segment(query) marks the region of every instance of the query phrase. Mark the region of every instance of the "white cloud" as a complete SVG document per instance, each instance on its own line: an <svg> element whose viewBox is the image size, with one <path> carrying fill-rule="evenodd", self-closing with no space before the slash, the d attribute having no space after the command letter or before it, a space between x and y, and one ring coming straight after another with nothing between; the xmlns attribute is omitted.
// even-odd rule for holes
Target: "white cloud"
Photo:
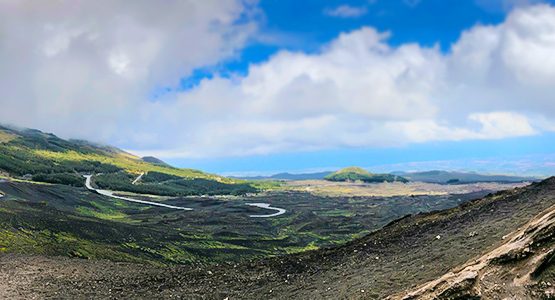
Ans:
<svg viewBox="0 0 555 300"><path fill-rule="evenodd" d="M250 66L247 75L224 78L217 75L184 92L168 94L154 102L146 96L156 86L170 85L196 68L217 63L234 55L256 28L252 21L236 22L252 9L242 1L177 2L175 7L154 8L149 1L130 8L119 2L101 5L86 2L80 10L66 2L64 8L72 17L60 17L61 9L48 4L21 5L17 2L0 2L0 34L6 41L0 47L0 92L0 120L53 131L68 136L102 140L124 146L145 154L153 154L163 157L206 157L244 155L349 147L384 147L433 141L456 141L472 139L496 139L537 134L555 128L555 75L555 61L550 53L555 53L555 8L545 5L519 8L511 13L505 22L495 26L477 25L464 32L448 53L443 53L439 48L408 44L393 47L388 44L389 34L366 28L342 34L315 54L281 51L265 62Z"/></svg>
<svg viewBox="0 0 555 300"><path fill-rule="evenodd" d="M347 5L341 5L334 8L328 8L324 10L324 13L329 16L343 18L354 18L362 16L366 14L367 12L367 8L365 7L359 7Z"/></svg>
<svg viewBox="0 0 555 300"><path fill-rule="evenodd" d="M251 13L252 5L240 0L178 1L167 1L163 5L150 1L43 1L23 1L1 0L0 5L0 105L0 120L59 132L65 135L82 135L86 137L108 138L114 136L113 128L124 126L131 120L135 109L144 105L151 90L158 86L175 85L182 76L187 76L193 69L213 64L234 56L243 46L246 40L256 29L256 24L248 17Z"/></svg>
<svg viewBox="0 0 555 300"><path fill-rule="evenodd" d="M534 155L506 155L482 158L468 158L452 160L430 161L424 161L401 163L385 165L367 166L368 169L372 169L375 172L391 172L391 170L407 171L411 172L420 171L426 171L434 169L469 172L476 172L484 174L500 174L522 176L551 176L555 171L555 155L551 154L536 154Z"/></svg>

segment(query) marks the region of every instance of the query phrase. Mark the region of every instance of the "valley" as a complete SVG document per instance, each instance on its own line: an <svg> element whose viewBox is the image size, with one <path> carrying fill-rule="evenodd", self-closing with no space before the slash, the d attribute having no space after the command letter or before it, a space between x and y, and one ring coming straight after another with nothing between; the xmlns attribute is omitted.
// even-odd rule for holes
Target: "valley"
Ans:
<svg viewBox="0 0 555 300"><path fill-rule="evenodd" d="M68 141L38 131L1 128L11 136L0 144L0 255L0 277L9 283L0 293L2 297L40 297L55 295L64 298L86 295L97 297L170 298L195 295L201 298L286 298L293 295L305 298L381 298L432 280L474 256L499 244L500 238L514 231L554 203L551 191L555 190L553 178L534 184L518 178L504 182L444 182L447 175L440 173L441 182L410 181L398 175L372 173L357 167L344 168L321 179L297 180L251 180L233 179L190 169L178 169L152 157L143 159L115 148L78 141Z"/></svg>
<svg viewBox="0 0 555 300"><path fill-rule="evenodd" d="M289 190L285 187L257 194L240 196L169 197L113 192L96 193L84 187L77 187L6 180L0 183L0 193L5 194L0 204L0 245L2 252L57 255L95 259L109 259L119 261L132 261L159 264L181 264L238 261L293 253L342 244L376 230L389 222L406 215L450 208L494 191L495 189L467 190L461 185L461 194L374 196L321 196L303 191ZM365 186L376 194L391 188L386 184ZM275 214L267 214L267 205L278 210ZM499 185L496 189L513 187ZM254 203L263 205L249 206Z"/></svg>
<svg viewBox="0 0 555 300"><path fill-rule="evenodd" d="M91 296L102 298L140 298L273 299L297 298L302 299L382 299L405 290L409 292L419 286L423 287L453 270L461 270L462 266L486 253L499 253L507 243L519 240L525 241L520 249L533 255L530 260L519 252L508 252L504 259L486 262L488 270L495 270L485 287L500 287L495 290L488 289L488 295L512 295L516 292L526 298L547 298L551 292L548 284L554 276L553 260L545 259L537 263L553 245L553 220L551 212L555 204L555 178L528 186L491 194L478 200L468 201L454 208L426 213L419 213L389 222L382 228L338 246L272 258L250 259L241 262L199 263L176 266L162 266L95 260L38 256L34 254L0 254L0 281L3 285L0 293L1 297L38 298L54 295L60 298ZM464 285L452 286L443 285L445 293L439 294L420 290L409 299L471 299L476 296L474 286L480 282L469 276ZM534 275L517 287L510 285L504 290L506 274L513 272L531 272L525 266L529 262L535 265Z"/></svg>

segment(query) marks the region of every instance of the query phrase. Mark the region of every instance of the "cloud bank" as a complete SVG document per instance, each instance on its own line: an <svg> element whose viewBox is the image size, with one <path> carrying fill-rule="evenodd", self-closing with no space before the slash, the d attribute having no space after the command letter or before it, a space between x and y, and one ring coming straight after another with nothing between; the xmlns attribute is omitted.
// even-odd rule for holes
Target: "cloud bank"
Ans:
<svg viewBox="0 0 555 300"><path fill-rule="evenodd" d="M215 76L186 91L168 93L156 99L149 97L156 87L173 85L196 68L212 65L233 57L256 32L256 9L252 1L182 1L159 7L146 0L128 8L128 2L60 2L44 4L34 2L1 0L0 5L0 64L0 119L4 122L50 130L63 135L104 141L121 145L141 153L184 158L249 155L348 147L387 147L434 141L457 141L473 139L497 139L538 134L555 129L555 8L547 5L520 7L512 11L503 23L493 26L476 25L463 33L446 54L437 47L427 48L417 44L405 44L395 47L388 45L389 33L366 27L339 36L315 54L281 51L265 62L250 66L246 76Z"/></svg>

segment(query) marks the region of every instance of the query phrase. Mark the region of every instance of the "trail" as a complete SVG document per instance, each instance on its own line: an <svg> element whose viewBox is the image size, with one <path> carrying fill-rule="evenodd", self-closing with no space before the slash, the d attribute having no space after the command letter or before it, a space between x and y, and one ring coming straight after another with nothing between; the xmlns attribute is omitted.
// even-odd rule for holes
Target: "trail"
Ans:
<svg viewBox="0 0 555 300"><path fill-rule="evenodd" d="M142 179L142 178L145 173L144 172L142 173L134 180L133 180L132 184L135 185L138 181Z"/></svg>
<svg viewBox="0 0 555 300"><path fill-rule="evenodd" d="M247 203L246 205L272 210L276 210L277 212L273 214L261 215L249 215L249 217L256 218L265 218L278 216L283 214L287 211L286 210L281 208L271 207L270 204L264 203Z"/></svg>
<svg viewBox="0 0 555 300"><path fill-rule="evenodd" d="M143 204L154 206L164 207L167 208L181 210L192 210L192 208L189 208L169 205L161 203L141 200L124 197L115 195L113 191L106 190L96 189L92 187L91 182L92 175L84 175L85 179L86 177L85 185L87 189L94 191L102 195L117 199L118 199L131 202Z"/></svg>

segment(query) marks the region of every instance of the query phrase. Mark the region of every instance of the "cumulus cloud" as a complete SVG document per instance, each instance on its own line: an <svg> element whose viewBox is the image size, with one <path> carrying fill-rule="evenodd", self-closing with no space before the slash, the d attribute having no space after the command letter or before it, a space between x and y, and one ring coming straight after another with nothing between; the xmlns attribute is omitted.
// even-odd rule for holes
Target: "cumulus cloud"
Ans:
<svg viewBox="0 0 555 300"><path fill-rule="evenodd" d="M367 8L365 7L359 7L347 5L341 5L334 8L328 8L324 10L324 13L329 16L343 18L354 18L362 16L366 14L367 12Z"/></svg>
<svg viewBox="0 0 555 300"><path fill-rule="evenodd" d="M134 108L143 105L150 91L156 87L175 84L183 76L187 76L193 69L216 63L235 55L256 28L256 24L249 19L253 5L241 0L187 1L168 1L162 4L151 1L58 1L29 1L1 0L0 5L0 80L1 98L0 121L42 128L70 135L81 134L88 137L101 136L107 138L113 135L116 129L130 121Z"/></svg>
<svg viewBox="0 0 555 300"><path fill-rule="evenodd" d="M437 47L424 47L418 44L404 44L393 47L388 44L389 33L365 27L339 36L315 54L286 51L279 52L266 61L249 67L247 75L204 79L195 87L186 91L169 93L153 101L147 97L153 87L169 85L196 68L213 64L233 56L256 30L256 24L247 17L253 8L247 2L231 1L175 2L177 6L158 11L147 1L131 9L117 2L110 7L83 2L87 9L66 2L64 9L74 8L72 17L60 16L60 9L49 5L23 5L18 2L1 1L0 35L8 42L0 44L0 86L0 118L4 121L50 130L69 136L101 140L127 147L141 154L153 154L163 157L206 157L248 155L348 147L386 147L433 141L458 141L472 139L497 139L538 134L555 129L555 73L555 8L545 5L522 7L513 11L502 24L491 26L477 25L464 32L446 54Z"/></svg>

